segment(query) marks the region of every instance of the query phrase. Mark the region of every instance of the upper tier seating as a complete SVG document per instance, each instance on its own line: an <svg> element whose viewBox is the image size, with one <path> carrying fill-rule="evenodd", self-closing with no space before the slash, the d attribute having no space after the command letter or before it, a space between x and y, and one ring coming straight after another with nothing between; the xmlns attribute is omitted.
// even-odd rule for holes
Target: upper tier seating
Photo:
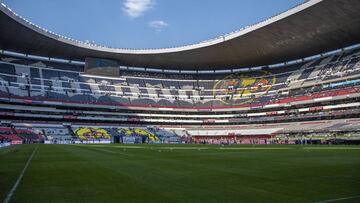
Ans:
<svg viewBox="0 0 360 203"><path fill-rule="evenodd" d="M141 105L171 107L175 106L204 107L212 107L250 104L257 105L273 102L291 96L325 90L323 85L322 89L320 84L355 79L360 78L360 49L325 57L311 61L289 65L289 70L285 67L277 69L271 68L258 71L246 72L238 72L230 74L216 74L211 76L217 78L208 80L205 76L199 80L195 78L187 79L154 79L139 77L124 77L117 79L93 76L82 76L79 72L67 71L57 69L41 68L26 66L4 62L0 62L0 97L20 97L32 99L62 101L82 103L98 103L116 105ZM327 86L328 90L335 87ZM287 94L278 94L283 91ZM158 75L166 75L164 72ZM345 84L351 86L357 84Z"/></svg>

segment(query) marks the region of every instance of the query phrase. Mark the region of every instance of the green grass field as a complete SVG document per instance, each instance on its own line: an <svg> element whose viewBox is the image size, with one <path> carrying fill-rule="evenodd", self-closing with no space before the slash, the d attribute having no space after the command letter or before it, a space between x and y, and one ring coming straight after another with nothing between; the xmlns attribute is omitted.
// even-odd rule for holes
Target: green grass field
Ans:
<svg viewBox="0 0 360 203"><path fill-rule="evenodd" d="M4 200L15 183L32 153L36 150L30 164L12 197L10 202L167 202L203 202L207 203L218 202L360 202L360 146L278 146L274 145L262 146L227 146L222 148L218 146L183 145L23 145L0 149L0 201Z"/></svg>

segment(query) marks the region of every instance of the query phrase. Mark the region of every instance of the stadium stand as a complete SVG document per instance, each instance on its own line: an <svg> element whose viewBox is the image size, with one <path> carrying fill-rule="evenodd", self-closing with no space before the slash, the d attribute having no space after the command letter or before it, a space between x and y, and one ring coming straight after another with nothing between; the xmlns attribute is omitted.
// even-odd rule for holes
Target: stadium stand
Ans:
<svg viewBox="0 0 360 203"><path fill-rule="evenodd" d="M350 47L345 47L325 53L319 53L315 56L277 64L226 70L220 67L214 67L210 70L190 69L174 64L178 69L165 70L154 67L137 67L125 66L118 61L113 61L119 67L112 67L115 74L100 74L110 67L89 67L87 55L80 62L66 60L67 56L59 56L59 59L4 50L0 52L0 139L20 143L44 142L49 143L167 143L254 144L282 143L289 144L304 143L304 139L313 137L321 141L333 139L332 135L339 133L350 135L346 139L350 140L359 139L360 87L360 45L354 44ZM4 15L15 14L2 4L0 8ZM99 69L99 74L89 74L89 68ZM22 18L15 15L13 19L25 23Z"/></svg>
<svg viewBox="0 0 360 203"><path fill-rule="evenodd" d="M80 73L65 71L55 71L45 68L37 69L33 67L16 65L18 64L1 63L0 79L1 81L1 91L2 95L16 96L23 97L47 98L55 100L67 100L80 102L93 103L124 104L147 104L165 106L177 106L182 105L184 101L192 103L189 106L217 106L237 105L245 103L268 103L272 101L264 99L269 95L274 95L280 92L289 91L290 94L304 88L309 87L319 86L329 82L349 80L357 76L359 71L359 50L340 64L346 64L345 68L339 68L338 61L318 67L308 67L305 69L298 67L302 72L295 71L282 74L274 74L263 71L255 74L247 75L245 73L237 74L233 74L224 78L211 81L197 81L196 83L183 81L183 86L180 86L179 81L160 80L156 80L158 85L149 79L139 78L122 78L127 81L127 86L117 86L102 78L83 78ZM28 75L20 75L15 73L19 72L24 73L24 70L41 73L42 77L34 78ZM99 85L90 81L99 81ZM148 87L144 84L153 84ZM59 75L62 75L61 80Z"/></svg>

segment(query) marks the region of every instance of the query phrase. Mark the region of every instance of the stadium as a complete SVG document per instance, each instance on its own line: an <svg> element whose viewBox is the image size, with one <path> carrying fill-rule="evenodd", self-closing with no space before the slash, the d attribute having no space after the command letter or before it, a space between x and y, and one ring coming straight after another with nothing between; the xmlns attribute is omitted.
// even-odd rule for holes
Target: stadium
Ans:
<svg viewBox="0 0 360 203"><path fill-rule="evenodd" d="M4 202L233 202L360 202L360 0L308 0L286 11L255 24L222 36L195 44L177 47L153 49L125 49L108 47L72 39L47 30L29 21L4 4L0 5L0 197Z"/></svg>

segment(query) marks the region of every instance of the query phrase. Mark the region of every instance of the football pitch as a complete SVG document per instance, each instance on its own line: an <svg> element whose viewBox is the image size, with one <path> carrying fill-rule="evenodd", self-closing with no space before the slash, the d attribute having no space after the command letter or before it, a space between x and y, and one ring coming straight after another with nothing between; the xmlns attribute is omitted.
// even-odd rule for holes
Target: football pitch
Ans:
<svg viewBox="0 0 360 203"><path fill-rule="evenodd" d="M219 202L315 202L323 203L330 202L360 202L360 146L318 146L314 145L300 146L280 145L254 146L229 146L187 145L19 145L0 149L0 201L17 202L150 202L202 202L206 203Z"/></svg>

